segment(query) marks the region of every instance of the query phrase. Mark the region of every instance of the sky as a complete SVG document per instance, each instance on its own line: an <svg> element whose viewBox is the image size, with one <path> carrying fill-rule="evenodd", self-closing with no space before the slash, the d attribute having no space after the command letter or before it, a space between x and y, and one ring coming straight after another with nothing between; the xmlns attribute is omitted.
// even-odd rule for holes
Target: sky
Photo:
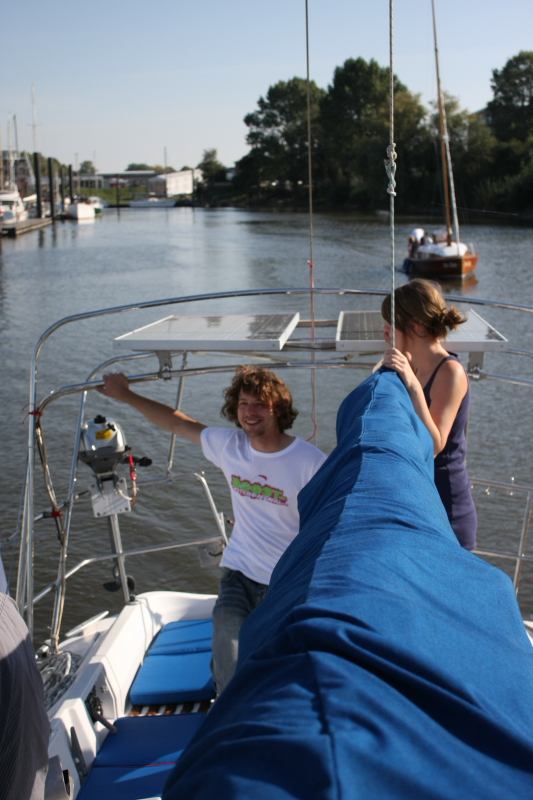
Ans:
<svg viewBox="0 0 533 800"><path fill-rule="evenodd" d="M37 150L75 168L85 160L92 160L99 172L123 171L129 163L165 164L178 168L197 165L206 149L216 149L219 160L228 167L248 152L244 115L256 109L258 100L277 81L306 76L305 0L92 0L86 4L63 0L0 0L2 27L0 94L0 132L2 147L15 146L15 129L20 150ZM480 110L492 98L491 75L521 50L533 50L533 0L436 0L442 87L470 111ZM325 90L332 81L334 70L348 58L375 59L382 67L389 64L389 0L308 0L310 77ZM394 0L394 72L411 92L419 93L425 105L434 99L436 91L430 0Z"/></svg>

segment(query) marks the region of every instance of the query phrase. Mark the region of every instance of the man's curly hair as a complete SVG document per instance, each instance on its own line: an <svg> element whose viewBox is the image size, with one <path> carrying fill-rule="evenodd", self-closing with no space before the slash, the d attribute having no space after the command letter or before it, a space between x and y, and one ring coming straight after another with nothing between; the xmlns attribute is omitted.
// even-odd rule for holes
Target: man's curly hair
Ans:
<svg viewBox="0 0 533 800"><path fill-rule="evenodd" d="M299 413L293 406L292 396L286 384L272 371L268 369L249 366L243 366L237 369L231 384L224 392L224 403L220 414L239 426L237 413L239 397L241 391L252 395L267 404L271 404L281 432L291 428L293 423Z"/></svg>

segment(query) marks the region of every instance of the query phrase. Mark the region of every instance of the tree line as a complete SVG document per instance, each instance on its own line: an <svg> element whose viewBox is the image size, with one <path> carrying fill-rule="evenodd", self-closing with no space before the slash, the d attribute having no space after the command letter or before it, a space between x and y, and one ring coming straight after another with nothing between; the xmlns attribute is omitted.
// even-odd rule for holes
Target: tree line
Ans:
<svg viewBox="0 0 533 800"><path fill-rule="evenodd" d="M382 67L375 61L357 58L347 60L335 70L331 85L325 90L298 77L276 83L258 100L257 108L246 116L248 153L236 163L235 188L252 203L275 199L295 203L304 202L308 192L308 129L310 121L314 202L324 207L349 207L364 211L386 208L387 202L384 162L389 136L389 69ZM462 217L482 212L532 213L533 206L533 51L522 51L507 62L502 70L493 70L491 84L493 96L485 108L473 113L460 107L459 100L449 95L444 97L458 206ZM439 159L437 103L429 108L394 76L395 136L398 157L396 177L397 187L396 209L404 213L437 211L442 205Z"/></svg>

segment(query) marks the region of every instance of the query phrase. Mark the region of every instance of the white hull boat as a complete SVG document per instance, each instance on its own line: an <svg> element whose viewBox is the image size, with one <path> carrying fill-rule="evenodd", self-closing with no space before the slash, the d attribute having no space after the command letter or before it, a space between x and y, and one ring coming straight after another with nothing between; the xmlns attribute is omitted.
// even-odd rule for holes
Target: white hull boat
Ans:
<svg viewBox="0 0 533 800"><path fill-rule="evenodd" d="M128 203L130 208L170 208L176 205L175 199L162 197L151 196L146 198L136 200L132 200Z"/></svg>
<svg viewBox="0 0 533 800"><path fill-rule="evenodd" d="M14 226L16 223L24 221L28 219L28 212L17 189L8 190L0 191L0 225L5 228Z"/></svg>
<svg viewBox="0 0 533 800"><path fill-rule="evenodd" d="M67 206L65 210L65 215L67 218L79 221L90 221L95 219L95 206L88 201L75 201Z"/></svg>

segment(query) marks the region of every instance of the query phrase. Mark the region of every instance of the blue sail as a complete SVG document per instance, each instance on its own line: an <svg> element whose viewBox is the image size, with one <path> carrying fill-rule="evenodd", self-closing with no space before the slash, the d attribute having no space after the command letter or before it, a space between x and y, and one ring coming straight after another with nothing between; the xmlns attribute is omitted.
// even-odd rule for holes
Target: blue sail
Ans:
<svg viewBox="0 0 533 800"><path fill-rule="evenodd" d="M459 546L434 486L432 442L397 374L384 370L371 376L348 396L339 409L337 423L338 445L300 497L301 530L276 567L265 602L248 618L241 635L239 664L235 677L215 705L169 779L163 799L311 800L440 799L496 800L533 798L533 650L525 633L511 582L503 573Z"/></svg>

